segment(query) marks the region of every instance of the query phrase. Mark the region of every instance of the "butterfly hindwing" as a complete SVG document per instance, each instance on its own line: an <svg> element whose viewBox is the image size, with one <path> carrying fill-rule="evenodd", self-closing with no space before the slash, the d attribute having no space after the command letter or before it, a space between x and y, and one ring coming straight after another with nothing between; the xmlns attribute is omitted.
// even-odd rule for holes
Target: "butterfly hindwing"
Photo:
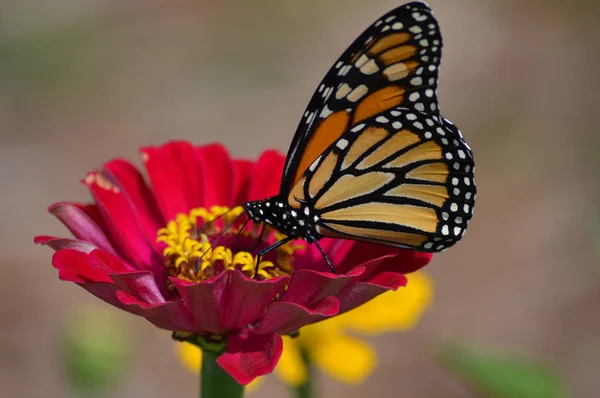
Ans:
<svg viewBox="0 0 600 398"><path fill-rule="evenodd" d="M394 9L379 19L357 38L334 64L316 90L301 120L288 153L280 191L283 196L287 195L292 187L300 178L313 161L345 132L369 118L396 107L404 107L426 112L437 112L436 90L442 43L439 27L428 6L420 2L413 2Z"/></svg>
<svg viewBox="0 0 600 398"><path fill-rule="evenodd" d="M475 197L474 166L472 154L457 128L438 114L431 114L400 108L395 108L368 119L348 130L309 167L289 194L288 204L311 203L318 218L317 231L322 236L349 238L428 251L439 251L451 246L461 238L472 215Z"/></svg>

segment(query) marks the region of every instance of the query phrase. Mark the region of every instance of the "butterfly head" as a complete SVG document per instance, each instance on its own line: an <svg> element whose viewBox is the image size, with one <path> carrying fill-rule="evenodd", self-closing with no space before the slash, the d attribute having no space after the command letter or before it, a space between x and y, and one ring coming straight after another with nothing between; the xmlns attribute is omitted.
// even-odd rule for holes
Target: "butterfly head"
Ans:
<svg viewBox="0 0 600 398"><path fill-rule="evenodd" d="M266 223L287 236L305 238L309 235L316 236L315 225L319 219L317 215L313 215L308 207L297 209L293 208L286 203L275 198L268 198L264 200L246 202L244 205L245 210L249 217L256 223Z"/></svg>

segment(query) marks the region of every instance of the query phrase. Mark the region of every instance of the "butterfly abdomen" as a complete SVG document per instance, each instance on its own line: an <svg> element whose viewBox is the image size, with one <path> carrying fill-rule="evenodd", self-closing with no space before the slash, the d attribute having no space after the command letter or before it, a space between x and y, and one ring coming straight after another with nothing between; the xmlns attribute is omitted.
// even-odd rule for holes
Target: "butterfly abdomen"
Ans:
<svg viewBox="0 0 600 398"><path fill-rule="evenodd" d="M289 204L282 201L275 197L262 200L248 202L244 204L245 211L252 220L257 223L266 223L285 235L289 237L307 239L307 237L319 238L315 228L316 224L319 220L318 215L314 214L307 205L299 209L292 208Z"/></svg>

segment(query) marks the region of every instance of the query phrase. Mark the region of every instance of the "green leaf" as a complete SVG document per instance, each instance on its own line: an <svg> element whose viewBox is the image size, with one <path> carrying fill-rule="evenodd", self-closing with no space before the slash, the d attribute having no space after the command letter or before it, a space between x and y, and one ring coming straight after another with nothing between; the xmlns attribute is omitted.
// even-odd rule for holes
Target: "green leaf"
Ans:
<svg viewBox="0 0 600 398"><path fill-rule="evenodd" d="M552 369L538 361L505 355L467 347L456 344L446 344L439 350L439 359L446 367L456 374L464 381L487 398L563 398L568 397L562 381Z"/></svg>
<svg viewBox="0 0 600 398"><path fill-rule="evenodd" d="M72 313L67 324L63 344L63 357L70 386L74 391L87 396L91 396L115 386L126 374L131 357L131 339L125 327L112 309L104 309L88 306L79 308Z"/></svg>

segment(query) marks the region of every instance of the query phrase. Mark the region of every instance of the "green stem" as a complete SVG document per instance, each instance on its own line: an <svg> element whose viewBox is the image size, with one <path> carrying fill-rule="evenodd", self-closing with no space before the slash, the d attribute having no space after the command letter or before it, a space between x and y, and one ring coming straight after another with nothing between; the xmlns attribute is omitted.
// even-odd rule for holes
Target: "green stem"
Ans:
<svg viewBox="0 0 600 398"><path fill-rule="evenodd" d="M307 351L301 348L301 353L303 361L307 371L307 377L305 382L301 385L295 388L295 394L296 398L314 398L314 368L312 363L308 356Z"/></svg>
<svg viewBox="0 0 600 398"><path fill-rule="evenodd" d="M244 390L244 386L239 384L217 364L216 360L219 354L208 350L203 350L202 356L201 377L201 398L239 398L243 397Z"/></svg>

